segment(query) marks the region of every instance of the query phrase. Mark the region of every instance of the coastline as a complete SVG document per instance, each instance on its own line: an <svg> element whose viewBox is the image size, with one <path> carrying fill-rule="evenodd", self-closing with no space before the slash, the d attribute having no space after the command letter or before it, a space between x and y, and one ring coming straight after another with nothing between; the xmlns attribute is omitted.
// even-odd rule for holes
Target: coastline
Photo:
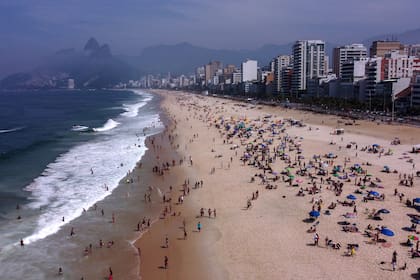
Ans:
<svg viewBox="0 0 420 280"><path fill-rule="evenodd" d="M343 125L341 117L261 106L254 108L246 103L179 92L166 92L161 90L156 93L166 96L163 101L164 110L177 126L175 144L179 145L180 155L186 157L193 156L195 166L182 166L182 174L193 181L204 180L204 187L192 190L181 206L174 206L177 212L181 211L183 215L159 220L135 244L141 248L142 259L139 270L143 279L259 279L273 279L281 275L285 279L303 279L309 277L316 279L334 278L339 279L361 279L365 277L372 279L394 279L398 277L408 277L415 269L415 263L407 257L398 242L404 241L404 233L399 229L408 223L403 218L410 209L404 208L393 195L393 187L398 185L396 175L380 173L382 167L389 164L392 169L411 173L411 163L398 160L396 156L380 157L339 147L356 140L361 146L376 143L393 148L398 156L416 142L416 128L380 125L366 121L358 120L355 125L344 127L346 131L343 136L331 135L333 129ZM252 167L242 164L232 145L242 145L233 139L232 143L223 141L226 134L212 125L223 116L228 120L241 120L250 121L271 114L273 118L294 118L305 121L307 128L287 127L287 133L292 137L302 137L306 155L327 153L332 150L341 158L348 157L354 162L370 162L369 172L378 177L386 177L384 193L389 199L385 202L371 202L359 205L360 217L357 221L361 228L372 222L363 211L364 207L377 209L385 207L391 210L391 214L384 218L386 224L390 224L397 233L388 247L365 244L366 239L359 234L337 232L337 222L347 209L339 207L330 217L322 215L319 230L321 238L330 238L344 243L360 243L356 258L345 257L345 248L339 251L311 247L312 235L305 232L311 226L304 222L311 205L309 200L322 198L326 204L337 199L328 189L317 195L302 198L296 195L296 190L279 181L277 190L268 190L261 184L250 182L250 178L259 171ZM388 270L390 254L396 249L400 256L399 264L408 263L408 270L393 273ZM199 211L201 207L218 209L217 218L200 217ZM245 210L246 201L257 189L261 195L249 211ZM182 221L185 217L187 223L188 239L182 240ZM416 195L416 190L404 187L402 190L409 199ZM397 135L404 145L390 146L390 141ZM166 254L169 258L169 269L163 269L163 258ZM169 236L169 248L162 248L166 234ZM199 220L203 226L203 232L196 232L196 224ZM352 193L355 189L347 185L344 195ZM179 187L183 182L182 178L173 184ZM330 140L337 142L335 146L327 145ZM172 199L177 198L179 194L172 194ZM215 173L210 172L214 167Z"/></svg>

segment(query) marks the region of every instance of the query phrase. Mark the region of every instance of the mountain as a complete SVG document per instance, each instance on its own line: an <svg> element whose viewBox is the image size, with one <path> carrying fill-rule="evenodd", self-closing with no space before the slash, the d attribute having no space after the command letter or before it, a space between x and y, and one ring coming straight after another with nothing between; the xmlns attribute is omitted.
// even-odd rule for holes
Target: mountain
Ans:
<svg viewBox="0 0 420 280"><path fill-rule="evenodd" d="M397 40L404 44L419 44L420 42L420 28L412 30L410 30L406 31L402 33L392 34L385 34L372 37L367 39L363 41L363 44L368 47L370 47L373 41L380 40Z"/></svg>
<svg viewBox="0 0 420 280"><path fill-rule="evenodd" d="M189 43L181 43L173 45L162 45L152 46L144 49L138 57L128 58L131 64L139 67L149 73L161 73L170 72L175 74L188 73L192 73L196 67L203 65L212 60L217 60L221 61L225 64L233 64L238 65L247 58L251 59L255 59L259 61L260 65L265 65L274 57L283 53L290 53L291 48L291 44L281 45L267 45L255 50L239 50L217 49L212 49L203 47L195 46Z"/></svg>
<svg viewBox="0 0 420 280"><path fill-rule="evenodd" d="M293 43L284 44L282 45L268 44L254 50L245 50L213 49L197 46L185 42L172 45L161 45L153 46L143 49L139 57L123 57L121 58L132 65L152 74L170 72L174 74L189 73L193 73L196 67L204 65L213 60L220 60L224 65L231 64L239 66L245 59L253 59L257 60L260 66L266 66L275 57L281 54L291 54ZM332 54L332 48L337 45L327 43L327 53Z"/></svg>
<svg viewBox="0 0 420 280"><path fill-rule="evenodd" d="M61 50L50 56L39 66L33 70L27 73L18 73L9 76L0 81L0 88L10 89L55 88L66 87L68 78L74 79L77 88L96 88L109 87L121 82L139 78L141 73L136 68L113 56L110 47L106 44L100 45L94 38L90 38L81 52L74 49L69 49Z"/></svg>

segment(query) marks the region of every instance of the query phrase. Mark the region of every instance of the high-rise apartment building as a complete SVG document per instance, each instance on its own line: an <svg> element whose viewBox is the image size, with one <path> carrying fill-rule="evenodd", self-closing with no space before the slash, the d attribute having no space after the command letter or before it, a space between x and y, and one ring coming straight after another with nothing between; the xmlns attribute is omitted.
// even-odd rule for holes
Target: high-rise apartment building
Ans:
<svg viewBox="0 0 420 280"><path fill-rule="evenodd" d="M209 83L213 83L213 78L218 70L222 68L222 63L219 61L213 61L205 65L205 84L208 85Z"/></svg>
<svg viewBox="0 0 420 280"><path fill-rule="evenodd" d="M241 64L242 80L242 82L248 82L257 81L258 77L258 70L257 61L255 60L247 60Z"/></svg>
<svg viewBox="0 0 420 280"><path fill-rule="evenodd" d="M293 47L293 65L292 88L292 92L306 91L307 89L308 82L324 76L325 66L325 42L320 40L303 40L301 41L296 41Z"/></svg>
<svg viewBox="0 0 420 280"><path fill-rule="evenodd" d="M274 86L275 90L277 93L284 92L281 87L282 83L281 74L283 69L289 66L293 63L293 56L289 55L280 55L273 59L274 77Z"/></svg>
<svg viewBox="0 0 420 280"><path fill-rule="evenodd" d="M411 88L412 95L411 96L411 104L412 106L420 108L420 70L419 72L415 72L412 79Z"/></svg>
<svg viewBox="0 0 420 280"><path fill-rule="evenodd" d="M396 50L400 52L402 55L404 52L404 46L398 41L374 41L371 46L370 49L370 57L384 57L385 55L386 54Z"/></svg>
<svg viewBox="0 0 420 280"><path fill-rule="evenodd" d="M367 57L367 48L362 44L350 44L352 45L347 45L334 48L333 53L333 73L335 73L337 77L341 78L342 74L342 67L344 62L350 61L361 60L359 59Z"/></svg>

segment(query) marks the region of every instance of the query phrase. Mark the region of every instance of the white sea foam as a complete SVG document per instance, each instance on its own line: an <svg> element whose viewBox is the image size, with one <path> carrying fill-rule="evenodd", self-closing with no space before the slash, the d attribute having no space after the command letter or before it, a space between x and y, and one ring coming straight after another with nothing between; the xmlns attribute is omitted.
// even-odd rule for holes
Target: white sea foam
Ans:
<svg viewBox="0 0 420 280"><path fill-rule="evenodd" d="M130 105L124 104L123 107L126 112L125 112L120 115L127 117L136 117L138 114L138 110L142 107L148 103L145 102L138 102L140 103L132 104L128 104Z"/></svg>
<svg viewBox="0 0 420 280"><path fill-rule="evenodd" d="M125 112L120 115L127 117L136 117L138 114L138 110L142 107L146 105L151 99L152 101L152 97L151 95L138 90L133 90L134 93L140 95L144 97L144 99L140 102L133 104L123 104L123 107L126 112Z"/></svg>
<svg viewBox="0 0 420 280"><path fill-rule="evenodd" d="M15 127L17 128L7 129L0 130L0 134L4 133L8 133L12 132L19 131L25 128L26 127Z"/></svg>
<svg viewBox="0 0 420 280"><path fill-rule="evenodd" d="M25 189L31 192L31 203L27 206L33 209L41 209L41 214L37 222L37 226L33 234L25 238L25 243L35 242L57 232L62 226L83 214L83 209L87 209L110 194L124 176L135 167L136 163L146 151L144 143L146 137L138 137L135 132L140 131L145 127L161 126L158 114L151 116L140 116L123 124L109 135L100 136L95 140L75 147L57 158L54 162L49 164L42 174ZM66 223L61 222L64 216ZM106 192L105 184L109 188Z"/></svg>
<svg viewBox="0 0 420 280"><path fill-rule="evenodd" d="M120 123L115 121L112 119L108 119L106 123L101 127L97 128L93 128L93 131L98 132L102 132L110 130L118 126Z"/></svg>

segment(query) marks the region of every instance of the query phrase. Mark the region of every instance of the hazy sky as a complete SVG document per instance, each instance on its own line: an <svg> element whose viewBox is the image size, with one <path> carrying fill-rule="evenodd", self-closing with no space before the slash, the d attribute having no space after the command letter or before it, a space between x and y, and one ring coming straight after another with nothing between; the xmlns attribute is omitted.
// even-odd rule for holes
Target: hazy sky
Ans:
<svg viewBox="0 0 420 280"><path fill-rule="evenodd" d="M94 36L101 42L110 43L113 53L122 54L138 54L143 47L163 43L170 44L185 41L198 45L214 48L255 48L267 43L287 43L297 39L321 39L331 42L343 43L363 40L368 37L385 33L396 33L420 27L420 22L418 14L419 0L294 0L290 1L278 0L108 0L0 0L0 66L0 77L7 67L9 71L31 66L42 56L59 49L71 47L81 48L90 36Z"/></svg>

